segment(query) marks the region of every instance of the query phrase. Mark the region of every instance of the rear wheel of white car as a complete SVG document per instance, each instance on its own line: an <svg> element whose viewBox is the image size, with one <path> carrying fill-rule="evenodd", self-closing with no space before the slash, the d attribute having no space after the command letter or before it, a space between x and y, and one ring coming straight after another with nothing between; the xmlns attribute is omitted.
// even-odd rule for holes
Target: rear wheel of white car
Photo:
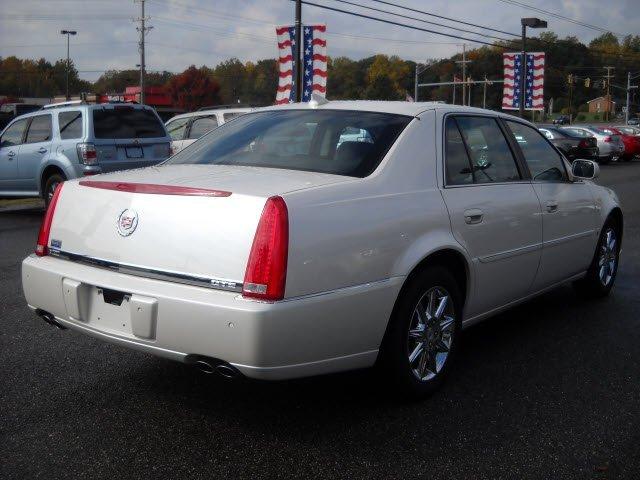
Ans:
<svg viewBox="0 0 640 480"><path fill-rule="evenodd" d="M457 348L461 323L462 299L459 288L454 277L445 267L433 266L425 269L410 280L410 284L405 288L395 308L381 348L379 365L383 374L402 394L417 397L425 396L436 390L444 381Z"/></svg>
<svg viewBox="0 0 640 480"><path fill-rule="evenodd" d="M58 185L66 180L62 174L54 173L48 177L45 183L43 191L43 198L45 202L45 206L48 207L49 204Z"/></svg>
<svg viewBox="0 0 640 480"><path fill-rule="evenodd" d="M620 243L620 229L618 223L612 219L606 223L601 232L594 257L588 271L584 278L574 283L578 291L592 297L600 297L608 295L615 281L617 273L619 261Z"/></svg>

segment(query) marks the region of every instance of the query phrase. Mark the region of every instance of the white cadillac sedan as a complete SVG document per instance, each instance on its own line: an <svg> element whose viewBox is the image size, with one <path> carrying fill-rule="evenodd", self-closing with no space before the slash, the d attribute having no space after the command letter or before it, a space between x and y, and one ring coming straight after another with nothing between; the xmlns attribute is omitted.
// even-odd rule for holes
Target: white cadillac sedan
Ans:
<svg viewBox="0 0 640 480"><path fill-rule="evenodd" d="M262 379L285 379L376 366L403 391L416 395L429 393L443 381L452 362L462 328L568 281L591 297L609 294L615 280L623 231L623 216L615 193L590 181L600 170L592 161L575 161L572 168L532 124L517 118L488 110L429 103L347 101L288 105L255 110L208 134L159 166L68 181L58 188L43 221L34 254L23 260L22 277L27 304L45 321L60 328L70 328L107 341L198 366L208 372Z"/></svg>

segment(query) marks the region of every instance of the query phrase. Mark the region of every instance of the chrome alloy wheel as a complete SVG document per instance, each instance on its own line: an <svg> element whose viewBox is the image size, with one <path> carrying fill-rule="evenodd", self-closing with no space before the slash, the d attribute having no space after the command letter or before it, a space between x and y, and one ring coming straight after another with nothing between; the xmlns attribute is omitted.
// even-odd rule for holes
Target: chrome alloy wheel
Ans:
<svg viewBox="0 0 640 480"><path fill-rule="evenodd" d="M442 287L437 286L428 290L420 299L414 309L409 326L407 341L407 350L409 365L415 377L421 381L427 381L434 377L442 370L448 357L452 345L455 328L455 313L453 301L449 293Z"/></svg>
<svg viewBox="0 0 640 480"><path fill-rule="evenodd" d="M609 226L605 233L600 248L598 262L598 275L601 283L605 288L610 284L615 274L617 267L617 239L615 230Z"/></svg>

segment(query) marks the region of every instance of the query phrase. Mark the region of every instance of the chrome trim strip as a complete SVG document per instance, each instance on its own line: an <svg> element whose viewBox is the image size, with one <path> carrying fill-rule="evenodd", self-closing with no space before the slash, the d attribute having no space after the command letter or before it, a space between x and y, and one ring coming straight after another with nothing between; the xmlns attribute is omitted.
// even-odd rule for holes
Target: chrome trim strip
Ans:
<svg viewBox="0 0 640 480"><path fill-rule="evenodd" d="M479 258L480 263L488 263L496 261L539 250L543 248L542 244L538 243L514 249L480 257Z"/></svg>
<svg viewBox="0 0 640 480"><path fill-rule="evenodd" d="M148 278L185 284L238 293L242 293L242 282L232 280L216 278L212 278L177 272L157 270L152 268L114 262L89 256L64 251L50 248L50 253L52 256L74 262L106 269L120 273Z"/></svg>
<svg viewBox="0 0 640 480"><path fill-rule="evenodd" d="M556 246L556 245L586 237L593 236L598 233L595 229L582 232L550 240L545 241L543 247L547 247Z"/></svg>

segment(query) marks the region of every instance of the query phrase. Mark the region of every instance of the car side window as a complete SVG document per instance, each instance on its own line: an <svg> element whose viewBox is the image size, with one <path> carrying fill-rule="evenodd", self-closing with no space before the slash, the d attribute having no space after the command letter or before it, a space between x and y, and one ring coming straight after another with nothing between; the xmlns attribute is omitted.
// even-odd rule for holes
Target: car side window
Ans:
<svg viewBox="0 0 640 480"><path fill-rule="evenodd" d="M189 134L189 139L197 139L201 137L210 131L218 126L217 118L214 116L198 117L192 122Z"/></svg>
<svg viewBox="0 0 640 480"><path fill-rule="evenodd" d="M30 125L28 131L25 143L36 143L48 141L52 139L51 115L47 114L48 115L41 115L33 117Z"/></svg>
<svg viewBox="0 0 640 480"><path fill-rule="evenodd" d="M186 118L178 119L171 121L167 123L166 128L172 140L176 141L183 140L185 130L190 119L188 117Z"/></svg>
<svg viewBox="0 0 640 480"><path fill-rule="evenodd" d="M455 119L458 125L468 153L474 178L474 183L489 183L519 181L521 177L513 154L495 118L488 117L456 116Z"/></svg>
<svg viewBox="0 0 640 480"><path fill-rule="evenodd" d="M58 118L60 138L64 140L71 139L79 139L83 137L82 111L68 111L59 113Z"/></svg>
<svg viewBox="0 0 640 480"><path fill-rule="evenodd" d="M5 147L15 146L21 144L22 142L24 131L27 124L27 119L23 119L15 122L9 126L0 139L0 148Z"/></svg>
<svg viewBox="0 0 640 480"><path fill-rule="evenodd" d="M457 123L453 117L448 117L446 123L445 129L446 143L446 148L445 152L446 160L446 180L448 185L457 185L472 184L474 179L469 158L467 154L466 148L458 127Z"/></svg>
<svg viewBox="0 0 640 480"><path fill-rule="evenodd" d="M506 121L518 144L524 156L534 181L563 181L567 180L567 176L564 164L560 155L540 133L535 129L529 126L516 122L510 121Z"/></svg>

